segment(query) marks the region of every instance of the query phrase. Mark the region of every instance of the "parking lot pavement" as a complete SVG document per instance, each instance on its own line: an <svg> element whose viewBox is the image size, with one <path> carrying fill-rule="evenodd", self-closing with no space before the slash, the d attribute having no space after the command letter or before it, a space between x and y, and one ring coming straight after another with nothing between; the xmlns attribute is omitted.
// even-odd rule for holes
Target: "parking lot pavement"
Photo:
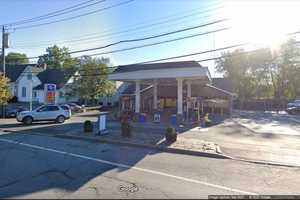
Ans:
<svg viewBox="0 0 300 200"><path fill-rule="evenodd" d="M299 116L295 115L289 115L285 113L267 112L243 111L239 111L234 113L233 120L234 120L238 123L254 132L259 133L279 134L294 135L300 135L300 120Z"/></svg>
<svg viewBox="0 0 300 200"><path fill-rule="evenodd" d="M68 140L51 137L17 134L6 134L2 133L0 137L0 158L1 162L0 169L0 198L119 198L205 198L211 194L299 194L300 175L299 168L290 168L260 165L224 159L216 159L165 153L145 149L119 146L99 143L91 143L83 141Z"/></svg>
<svg viewBox="0 0 300 200"><path fill-rule="evenodd" d="M83 124L85 120L89 120L93 122L96 122L99 114L99 111L92 111L84 113L80 113L73 115L70 119L65 121L65 123L61 124L60 124L53 122L35 122L31 125L26 126L19 122L17 122L15 118L0 119L0 130L15 131L25 131L42 133L49 134L65 134L69 132L83 131L82 130Z"/></svg>
<svg viewBox="0 0 300 200"><path fill-rule="evenodd" d="M186 137L197 138L217 143L221 148L224 153L235 158L247 159L248 160L262 161L292 165L296 165L300 166L300 160L298 155L300 155L300 123L299 123L291 119L297 119L297 116L293 116L282 113L245 111L239 111L241 112L236 112L232 119L226 119L223 123L213 127L207 128L207 130L201 132L197 129L184 133Z"/></svg>

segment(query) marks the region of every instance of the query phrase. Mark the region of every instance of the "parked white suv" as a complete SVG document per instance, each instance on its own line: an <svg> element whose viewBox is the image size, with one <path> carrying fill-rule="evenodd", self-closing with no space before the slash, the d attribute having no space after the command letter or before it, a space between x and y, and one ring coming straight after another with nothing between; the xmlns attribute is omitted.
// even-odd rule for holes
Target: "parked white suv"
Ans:
<svg viewBox="0 0 300 200"><path fill-rule="evenodd" d="M22 122L27 125L29 125L34 121L55 121L58 123L63 123L65 120L70 118L70 110L67 110L57 105L45 105L41 106L32 111L24 111L17 114L17 121Z"/></svg>

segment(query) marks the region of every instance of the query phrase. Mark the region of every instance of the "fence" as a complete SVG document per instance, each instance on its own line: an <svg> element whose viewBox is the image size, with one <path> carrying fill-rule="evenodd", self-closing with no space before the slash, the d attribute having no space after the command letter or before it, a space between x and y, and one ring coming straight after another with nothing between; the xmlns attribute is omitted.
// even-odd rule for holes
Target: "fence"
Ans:
<svg viewBox="0 0 300 200"><path fill-rule="evenodd" d="M287 103L288 103L294 100L292 99L283 99L279 101L280 100L274 99L261 99L257 100L247 100L242 103L240 100L234 100L233 104L233 108L235 109L248 110L252 110L269 111L273 111L282 110L286 109Z"/></svg>

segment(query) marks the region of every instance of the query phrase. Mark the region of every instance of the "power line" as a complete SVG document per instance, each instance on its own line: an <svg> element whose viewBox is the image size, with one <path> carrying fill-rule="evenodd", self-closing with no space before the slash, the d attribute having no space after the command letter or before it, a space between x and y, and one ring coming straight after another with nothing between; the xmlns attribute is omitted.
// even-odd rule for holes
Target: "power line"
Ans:
<svg viewBox="0 0 300 200"><path fill-rule="evenodd" d="M144 61L146 62L134 63L135 64L145 64L155 62L169 60L180 58L188 57L198 55L204 54L212 52L225 50L234 48L244 46L248 44L246 43L242 43L244 44L237 44L224 47L216 49L214 49L198 52L187 54L176 56L160 59L154 60ZM84 55L87 56L93 56L91 55ZM79 57L74 57L77 58L83 57L81 56ZM132 65L134 64L129 64Z"/></svg>
<svg viewBox="0 0 300 200"><path fill-rule="evenodd" d="M230 49L243 46L247 45L249 43L240 43L242 44L238 44L224 47L210 50L204 51L188 54L177 56L176 56L160 59L147 61L139 63L137 64L145 64L155 62L168 60L180 58L192 56L203 54L219 51Z"/></svg>
<svg viewBox="0 0 300 200"><path fill-rule="evenodd" d="M87 38L80 40L81 39L70 41L62 42L62 44L59 44L58 45L64 46L63 44L66 43L71 43L73 47L78 45L91 43L107 41L107 39L110 39L118 37L116 36L107 36L106 39L98 39L103 37L100 37ZM37 45L13 46L10 48L30 49L34 49L43 47L47 48L45 47L53 46L53 44L57 44L58 43L50 43L52 44L44 45ZM120 35L132 35L133 33L137 34L140 33L145 34L143 33L147 33L150 31L140 31L136 30L136 31L128 33L120 33ZM156 28L150 27L147 28L155 29L162 28L158 27L154 27ZM178 25L183 23L177 23L175 24L170 24L170 26L173 25ZM96 39L93 39L94 38Z"/></svg>
<svg viewBox="0 0 300 200"><path fill-rule="evenodd" d="M15 27L14 30L24 29L37 27L51 24L66 21L71 20L82 17L86 16L99 12L113 8L121 6L129 3L134 1L136 0L128 0L115 4L99 9L89 12L74 16L60 19L58 20L48 22L37 24L25 26Z"/></svg>
<svg viewBox="0 0 300 200"><path fill-rule="evenodd" d="M150 64L158 61L169 60L177 58L187 57L200 54L208 53L210 52L224 50L232 48L242 46L247 44L236 44L238 45L233 45L217 49L213 49L201 52L182 55L166 58L161 59L142 62L115 66L107 67L107 70L111 68L115 69L118 67L128 66L133 65ZM196 62L200 62L199 63L208 61L215 60L223 58L239 56L240 55L254 52L263 50L261 49L256 49L254 50L238 52L234 54L224 55L217 57L209 58L200 60L196 60ZM108 75L113 73L114 72L109 72L107 73L97 73L89 74L77 75L80 76L91 76ZM76 71L89 72L90 72L93 70L80 69ZM31 74L31 72L23 72L24 74L29 73ZM41 72L32 72L33 74L35 73L37 74ZM67 75L68 75L68 73L64 73ZM298 62L293 62L296 63L300 63ZM69 75L72 75L70 72Z"/></svg>
<svg viewBox="0 0 300 200"><path fill-rule="evenodd" d="M118 44L125 43L141 41L157 38L179 33L184 32L195 29L202 28L202 27L211 25L223 22L229 20L227 19L222 19L216 21L204 24L199 25L186 28L174 31L161 34L147 37L135 39L123 40L110 44L100 47L93 48L82 50L75 51L71 51L70 54L83 52L86 51L90 51L97 50L109 47L114 46ZM213 32L209 32L205 34L212 33ZM221 30L225 30L226 29L221 29ZM227 29L229 28L225 28ZM220 31L219 29L218 31Z"/></svg>
<svg viewBox="0 0 300 200"><path fill-rule="evenodd" d="M143 23L142 27L141 24L136 24L129 27L136 27L134 28L128 28L122 31L113 32L109 31L113 29L111 29L105 30L101 32L90 34L86 34L86 36L91 35L96 35L98 36L88 37L77 37L73 39L69 40L48 41L42 41L45 43L42 45L47 45L51 42L52 43L63 42L61 43L79 42L92 39L97 39L113 35L118 35L135 31L136 30L143 29L147 28L146 29L150 28L154 26L162 25L166 23L168 23L168 25L170 25L169 22L176 21L180 21L189 17L201 14L208 12L214 11L223 7L216 7L218 8L208 9L200 12L192 13L191 15L190 11L188 15L186 15L182 16L174 18L174 17L168 20L165 20L168 18L170 18L170 16L168 17L164 17L163 16L164 20L160 21L156 23L147 24ZM25 47L21 45L20 45L18 46L14 46L17 47ZM30 43L31 45L29 46L34 46ZM206 16L204 17L208 17L210 16ZM100 34L100 35L97 34L101 33ZM107 34L102 34L105 33Z"/></svg>
<svg viewBox="0 0 300 200"><path fill-rule="evenodd" d="M168 40L166 40L159 42L151 43L143 45L136 46L127 48L119 49L111 51L103 52L92 54L90 56L102 55L119 52L131 50L147 47L172 42L186 39L196 37L213 33L223 31L228 29L230 28L221 28L223 29L219 29L202 33L198 34L195 34L187 36L177 38ZM82 50L74 52L70 52L69 54L79 53L80 52L84 52L94 50L96 49L85 49L83 50ZM26 59L36 59L40 57L41 56L37 56L33 57L29 57ZM98 48L102 48L104 47L100 47Z"/></svg>
<svg viewBox="0 0 300 200"><path fill-rule="evenodd" d="M52 18L58 16L73 12L79 10L95 5L101 3L105 2L107 0L101 0L94 2L96 0L90 0L79 4L77 4L73 6L63 9L56 11L43 15L36 17L35 17L28 19L15 22L5 24L5 26L14 26L22 24L30 23L43 20ZM94 3L89 4L87 4L91 2L93 2ZM88 5L85 5L86 4Z"/></svg>
<svg viewBox="0 0 300 200"><path fill-rule="evenodd" d="M152 46L158 45L171 42L177 41L181 40L198 36L208 34L215 32L222 31L220 30L215 30L217 31L212 31L204 33L196 34L189 36L173 39L163 41L159 42L151 43L143 45L137 46L121 49L110 51L98 53L87 55L89 56L93 56L109 54L114 53L126 51L131 50L147 47ZM224 31L226 29L225 27ZM81 57L80 55L79 57Z"/></svg>

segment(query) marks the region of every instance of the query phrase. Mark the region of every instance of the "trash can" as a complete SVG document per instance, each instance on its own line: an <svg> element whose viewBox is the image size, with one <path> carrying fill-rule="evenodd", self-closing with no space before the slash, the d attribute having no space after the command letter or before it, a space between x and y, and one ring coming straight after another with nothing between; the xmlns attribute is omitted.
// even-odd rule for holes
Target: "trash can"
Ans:
<svg viewBox="0 0 300 200"><path fill-rule="evenodd" d="M171 115L170 119L170 123L173 125L176 125L177 123L177 118L176 114L172 114L174 115Z"/></svg>
<svg viewBox="0 0 300 200"><path fill-rule="evenodd" d="M141 113L139 116L139 122L144 123L146 120L146 114L145 113Z"/></svg>
<svg viewBox="0 0 300 200"><path fill-rule="evenodd" d="M98 134L100 135L104 135L108 133L108 129L107 131L106 126L107 114L109 113L105 112L101 112L98 117L98 122L97 120L98 128Z"/></svg>

